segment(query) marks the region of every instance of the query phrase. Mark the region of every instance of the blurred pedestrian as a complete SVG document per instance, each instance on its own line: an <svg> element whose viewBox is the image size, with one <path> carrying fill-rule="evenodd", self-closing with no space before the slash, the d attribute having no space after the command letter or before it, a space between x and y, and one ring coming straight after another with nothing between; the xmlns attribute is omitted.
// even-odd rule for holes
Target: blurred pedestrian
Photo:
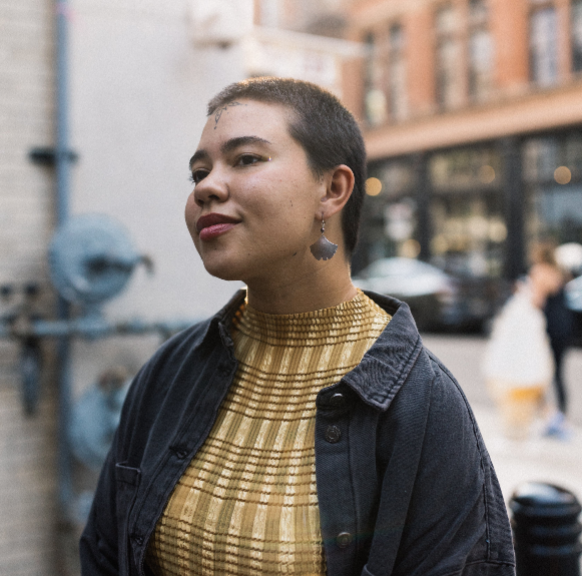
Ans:
<svg viewBox="0 0 582 576"><path fill-rule="evenodd" d="M444 366L424 347L407 305L394 299L360 291L351 282L350 259L356 241L365 180L365 148L355 119L334 96L315 85L290 79L260 78L230 85L210 102L208 119L190 166L194 188L186 203L186 224L207 271L221 279L242 280L247 285L218 314L169 340L137 375L130 389L81 542L82 576L152 575L159 576L267 575L298 574L316 576L515 575L511 534L501 490L475 419L458 384Z"/></svg>
<svg viewBox="0 0 582 576"><path fill-rule="evenodd" d="M545 431L546 435L564 439L569 437L569 432L566 421L566 417L568 406L568 399L566 385L563 374L564 358L573 336L574 320L573 315L567 306L564 287L568 279L568 272L560 267L556 260L555 245L548 241L535 244L531 255L532 264L529 274L535 305L542 309L546 319L546 328L554 360L554 370L553 383L557 405L557 410L551 417Z"/></svg>
<svg viewBox="0 0 582 576"><path fill-rule="evenodd" d="M525 439L529 437L534 422L539 414L546 391L551 384L553 369L553 360L546 328L545 318L539 306L534 303L538 301L530 281L518 281L515 291L494 320L490 338L487 344L483 367L486 383L500 413L504 434L511 439Z"/></svg>

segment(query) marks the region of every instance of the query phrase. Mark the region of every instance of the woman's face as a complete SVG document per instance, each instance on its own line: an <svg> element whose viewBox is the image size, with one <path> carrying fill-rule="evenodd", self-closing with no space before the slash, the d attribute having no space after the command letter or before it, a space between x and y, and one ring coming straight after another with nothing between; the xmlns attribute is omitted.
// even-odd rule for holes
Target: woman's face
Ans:
<svg viewBox="0 0 582 576"><path fill-rule="evenodd" d="M326 193L326 178L317 178L310 169L305 151L290 135L288 128L290 112L283 106L242 99L220 109L208 119L195 154L191 160L192 176L195 186L187 201L185 215L190 234L208 272L226 280L241 280L251 286L253 282L281 281L309 271L316 263L308 248L319 236L321 201Z"/></svg>

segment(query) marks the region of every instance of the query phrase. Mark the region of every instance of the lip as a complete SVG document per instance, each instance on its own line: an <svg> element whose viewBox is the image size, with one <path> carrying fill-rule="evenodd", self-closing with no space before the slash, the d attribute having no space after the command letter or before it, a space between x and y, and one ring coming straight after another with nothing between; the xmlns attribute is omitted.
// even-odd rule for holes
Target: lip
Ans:
<svg viewBox="0 0 582 576"><path fill-rule="evenodd" d="M228 216L216 213L212 213L207 215L200 217L196 223L196 229L201 240L210 240L223 234L232 229L235 225L239 223L239 220Z"/></svg>

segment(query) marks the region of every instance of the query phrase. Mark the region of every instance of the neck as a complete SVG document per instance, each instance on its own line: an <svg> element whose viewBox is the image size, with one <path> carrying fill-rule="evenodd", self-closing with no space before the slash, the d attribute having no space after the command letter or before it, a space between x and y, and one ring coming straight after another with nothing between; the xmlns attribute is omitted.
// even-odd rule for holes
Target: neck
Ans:
<svg viewBox="0 0 582 576"><path fill-rule="evenodd" d="M262 312L277 314L289 314L306 312L336 306L355 297L357 290L351 280L349 264L342 253L338 252L331 260L320 263L303 276L291 278L273 278L266 282L264 278L255 282L247 282L248 290L248 302L253 308Z"/></svg>

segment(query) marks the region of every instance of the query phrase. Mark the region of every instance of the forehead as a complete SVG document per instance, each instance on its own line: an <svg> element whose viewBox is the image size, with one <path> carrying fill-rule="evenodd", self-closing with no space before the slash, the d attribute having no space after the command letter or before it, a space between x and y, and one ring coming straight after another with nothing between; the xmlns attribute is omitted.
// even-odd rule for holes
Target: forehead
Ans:
<svg viewBox="0 0 582 576"><path fill-rule="evenodd" d="M289 123L293 113L288 107L278 104L246 99L236 99L216 109L208 118L201 137L201 144L205 141L210 141L220 139L226 136L230 138L253 135L263 137L267 136L283 138L289 136Z"/></svg>

